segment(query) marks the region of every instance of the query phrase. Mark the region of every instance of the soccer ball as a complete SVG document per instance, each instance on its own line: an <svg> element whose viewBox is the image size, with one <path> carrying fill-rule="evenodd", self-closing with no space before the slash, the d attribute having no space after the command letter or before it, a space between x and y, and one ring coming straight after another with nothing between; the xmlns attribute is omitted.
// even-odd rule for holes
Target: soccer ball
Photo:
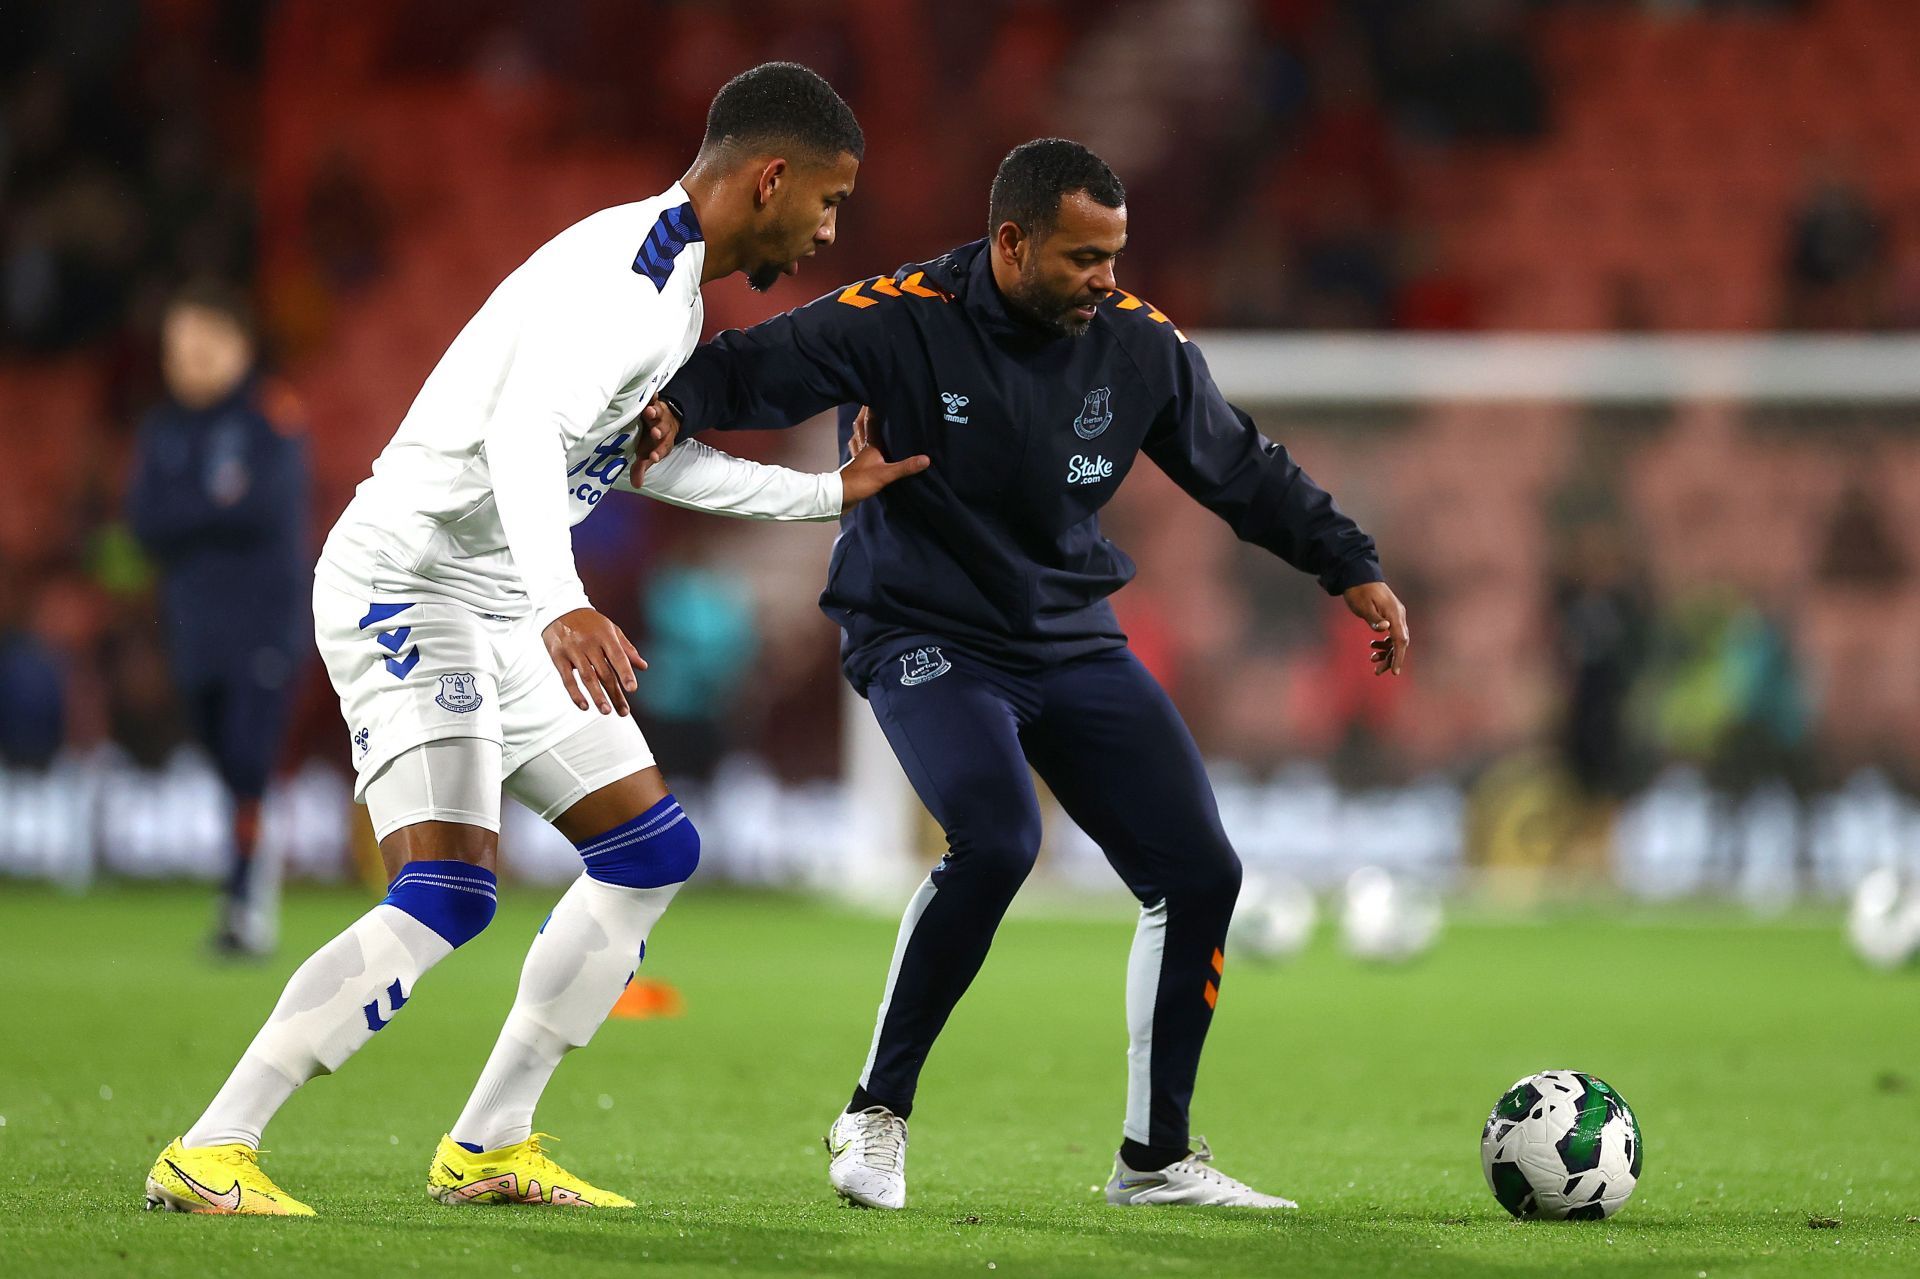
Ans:
<svg viewBox="0 0 1920 1279"><path fill-rule="evenodd" d="M1890 970L1905 966L1920 950L1920 884L1904 878L1892 867L1880 867L1863 878L1852 899L1847 922L1847 935L1857 955L1870 966Z"/></svg>
<svg viewBox="0 0 1920 1279"><path fill-rule="evenodd" d="M1569 1070L1552 1070L1520 1079L1501 1097L1488 1118L1482 1136L1482 1166L1488 1184L1499 1203L1516 1217L1583 1220L1609 1218L1630 1198L1642 1168L1642 1139L1635 1115L1618 1093L1593 1075Z"/></svg>
<svg viewBox="0 0 1920 1279"><path fill-rule="evenodd" d="M1439 900L1426 888L1373 865L1355 870L1346 883L1341 923L1343 941L1349 953L1360 959L1385 962L1403 961L1424 951L1434 942L1442 922Z"/></svg>
<svg viewBox="0 0 1920 1279"><path fill-rule="evenodd" d="M1261 960L1276 961L1292 958L1308 943L1319 912L1312 894L1301 882L1286 876L1248 876L1243 884L1229 928L1229 942L1237 954L1247 954Z"/></svg>

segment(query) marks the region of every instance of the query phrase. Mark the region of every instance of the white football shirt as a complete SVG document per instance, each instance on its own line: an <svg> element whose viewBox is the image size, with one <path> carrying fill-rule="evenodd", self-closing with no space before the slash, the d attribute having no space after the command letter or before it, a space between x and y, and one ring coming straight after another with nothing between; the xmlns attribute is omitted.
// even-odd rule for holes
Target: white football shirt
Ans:
<svg viewBox="0 0 1920 1279"><path fill-rule="evenodd" d="M574 566L569 532L616 486L633 492L631 474L642 429L638 413L689 357L702 328L701 275L706 250L685 189L677 183L657 197L597 212L555 236L501 283L448 348L324 544L317 573L335 587L373 599L431 592L485 612L517 617L531 611L541 624L589 603ZM766 520L837 518L842 496L838 475L811 475L750 463L687 441L643 477L639 491L684 506Z"/></svg>

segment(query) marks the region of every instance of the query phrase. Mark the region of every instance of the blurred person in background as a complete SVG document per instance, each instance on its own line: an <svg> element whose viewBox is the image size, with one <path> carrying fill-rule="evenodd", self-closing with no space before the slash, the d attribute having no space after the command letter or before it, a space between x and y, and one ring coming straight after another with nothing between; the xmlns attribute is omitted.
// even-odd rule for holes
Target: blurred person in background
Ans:
<svg viewBox="0 0 1920 1279"><path fill-rule="evenodd" d="M23 595L6 565L0 562L0 767L43 770L53 762L65 739L67 717L62 668L54 650L26 622Z"/></svg>
<svg viewBox="0 0 1920 1279"><path fill-rule="evenodd" d="M1659 744L1667 756L1700 764L1711 784L1740 794L1772 779L1800 780L1805 766L1813 705L1787 623L1730 580L1698 586L1675 599L1662 617L1654 670L1652 719Z"/></svg>
<svg viewBox="0 0 1920 1279"><path fill-rule="evenodd" d="M1557 861L1564 867L1604 873L1611 854L1613 826L1619 804L1640 781L1631 701L1650 654L1654 621L1652 600L1629 538L1612 520L1590 519L1570 531L1549 584L1549 602L1554 624L1556 669L1560 682L1562 716L1558 729L1559 762L1570 788L1558 805L1565 815Z"/></svg>
<svg viewBox="0 0 1920 1279"><path fill-rule="evenodd" d="M1585 523L1571 535L1550 588L1565 711L1560 737L1563 764L1584 798L1611 800L1627 794L1635 781L1628 701L1647 659L1651 643L1652 609L1645 583L1632 560L1630 539L1613 523L1596 520Z"/></svg>
<svg viewBox="0 0 1920 1279"><path fill-rule="evenodd" d="M696 550L681 561L663 566L646 585L642 599L648 644L658 666L635 694L636 710L648 735L674 742L677 771L704 782L710 779L729 748L729 728L738 703L750 686L741 680L760 648L755 602L748 584L722 566L705 564Z"/></svg>
<svg viewBox="0 0 1920 1279"><path fill-rule="evenodd" d="M1878 328L1885 318L1889 257L1885 214L1875 206L1842 157L1830 156L1816 160L1798 206L1790 212L1785 262L1783 328L1833 330Z"/></svg>
<svg viewBox="0 0 1920 1279"><path fill-rule="evenodd" d="M136 536L161 569L161 611L174 683L193 735L211 758L232 801L232 857L213 943L224 954L270 953L278 921L267 876L256 873L262 799L280 753L303 637L309 473L300 415L288 392L259 373L256 330L245 294L208 279L187 285L167 304L161 325L161 361L166 397L139 425L128 514Z"/></svg>

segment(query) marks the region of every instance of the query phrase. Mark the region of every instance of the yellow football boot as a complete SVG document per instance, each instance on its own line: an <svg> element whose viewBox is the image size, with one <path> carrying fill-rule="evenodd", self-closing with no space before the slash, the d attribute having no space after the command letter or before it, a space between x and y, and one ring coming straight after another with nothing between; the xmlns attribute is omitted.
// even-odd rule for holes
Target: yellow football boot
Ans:
<svg viewBox="0 0 1920 1279"><path fill-rule="evenodd" d="M315 1210L282 1191L258 1165L259 1151L239 1143L187 1148L178 1138L163 1151L150 1172L145 1185L146 1209L215 1214L314 1216Z"/></svg>
<svg viewBox="0 0 1920 1279"><path fill-rule="evenodd" d="M611 1208L635 1208L633 1201L599 1188L561 1168L543 1153L541 1142L553 1138L537 1132L521 1143L473 1154L446 1135L440 1141L429 1172L428 1195L444 1204L533 1204Z"/></svg>

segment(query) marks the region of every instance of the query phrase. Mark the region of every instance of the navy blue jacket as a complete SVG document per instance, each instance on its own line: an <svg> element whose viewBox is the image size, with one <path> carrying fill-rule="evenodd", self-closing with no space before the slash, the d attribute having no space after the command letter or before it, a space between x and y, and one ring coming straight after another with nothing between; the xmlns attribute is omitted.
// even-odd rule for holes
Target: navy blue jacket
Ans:
<svg viewBox="0 0 1920 1279"><path fill-rule="evenodd" d="M254 678L285 665L302 648L311 586L311 557L307 551L309 485L306 452L291 406L251 377L221 402L202 410L190 410L170 400L150 412L140 424L127 512L136 536L162 569L161 593L170 657L186 679Z"/></svg>
<svg viewBox="0 0 1920 1279"><path fill-rule="evenodd" d="M1317 577L1329 593L1382 578L1374 543L1287 454L1222 397L1199 351L1160 313L1130 294L1116 293L1102 303L1087 334L1073 339L1046 332L1005 306L982 239L930 262L855 284L744 331L730 331L697 349L663 393L679 410L685 430L779 428L840 404L843 457L855 405L868 404L874 440L890 460L925 452L931 470L891 486L844 517L821 604L843 630L845 674L862 691L879 665L910 645L946 640L987 660L1023 670L1125 644L1107 598L1133 577L1133 562L1101 534L1097 516L1142 452L1239 535Z"/></svg>

